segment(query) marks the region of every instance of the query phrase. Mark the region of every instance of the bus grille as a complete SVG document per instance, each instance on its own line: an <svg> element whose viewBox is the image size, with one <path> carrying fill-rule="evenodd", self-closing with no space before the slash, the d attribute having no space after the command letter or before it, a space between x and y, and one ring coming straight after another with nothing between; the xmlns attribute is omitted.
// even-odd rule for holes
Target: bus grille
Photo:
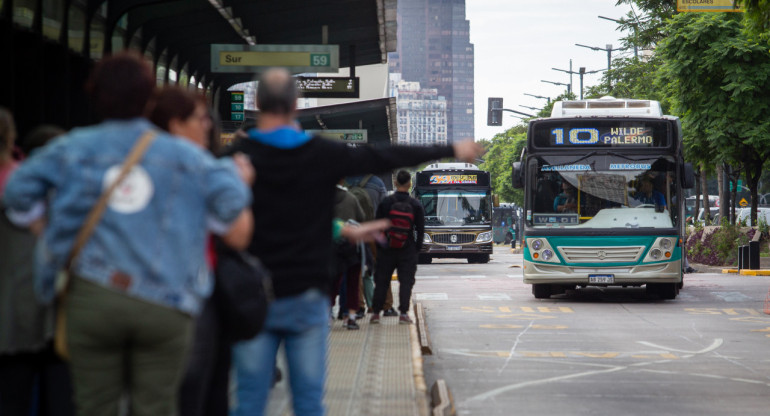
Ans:
<svg viewBox="0 0 770 416"><path fill-rule="evenodd" d="M612 246L608 247L559 247L559 251L567 263L607 263L630 262L637 262L644 251L645 246Z"/></svg>
<svg viewBox="0 0 770 416"><path fill-rule="evenodd" d="M476 234L460 233L443 233L441 234L433 234L431 237L435 243L444 244L462 244L474 242L476 238ZM456 236L456 240L452 242L452 235Z"/></svg>

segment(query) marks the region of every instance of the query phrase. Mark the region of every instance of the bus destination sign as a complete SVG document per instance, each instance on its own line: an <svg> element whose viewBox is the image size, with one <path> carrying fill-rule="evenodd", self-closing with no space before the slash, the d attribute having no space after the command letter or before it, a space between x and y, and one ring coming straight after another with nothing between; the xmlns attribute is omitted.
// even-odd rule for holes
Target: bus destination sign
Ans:
<svg viewBox="0 0 770 416"><path fill-rule="evenodd" d="M585 147L617 147L640 148L666 147L669 143L666 121L638 122L629 121L625 122L580 120L576 121L547 122L539 123L534 130L534 143L537 148Z"/></svg>
<svg viewBox="0 0 770 416"><path fill-rule="evenodd" d="M462 184L477 184L477 175L431 175L429 181L430 185L439 185Z"/></svg>

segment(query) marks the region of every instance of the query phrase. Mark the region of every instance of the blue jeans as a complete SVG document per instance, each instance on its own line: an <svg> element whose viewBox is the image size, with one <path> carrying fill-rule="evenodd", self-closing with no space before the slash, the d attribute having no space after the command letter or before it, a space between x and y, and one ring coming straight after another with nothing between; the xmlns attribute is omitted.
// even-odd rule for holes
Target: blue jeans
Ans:
<svg viewBox="0 0 770 416"><path fill-rule="evenodd" d="M330 311L328 296L316 289L312 289L295 296L276 299L270 306L264 328L256 338L235 344L233 351L233 361L237 386L237 403L231 412L231 416L260 416L264 414L275 370L277 352L282 341L285 343L294 414L306 416L324 415L323 394L326 371L326 361L327 341L329 330L328 324Z"/></svg>

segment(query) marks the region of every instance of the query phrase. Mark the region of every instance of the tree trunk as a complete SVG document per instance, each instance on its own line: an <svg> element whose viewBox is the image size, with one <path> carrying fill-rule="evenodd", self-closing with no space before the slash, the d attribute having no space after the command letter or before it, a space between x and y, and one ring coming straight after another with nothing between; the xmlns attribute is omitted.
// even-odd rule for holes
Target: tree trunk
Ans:
<svg viewBox="0 0 770 416"><path fill-rule="evenodd" d="M701 192L703 200L704 213L704 217L705 221L704 224L709 225L711 222L710 206L709 201L709 197L707 183L707 175L704 162L704 165L700 172L701 180Z"/></svg>
<svg viewBox="0 0 770 416"><path fill-rule="evenodd" d="M700 185L701 181L700 177L703 170L701 163L701 168L699 172L695 176L695 190L696 194L695 203L693 210L692 217L692 223L695 224L697 220L698 214L700 210L700 206L701 196L702 195Z"/></svg>
<svg viewBox="0 0 770 416"><path fill-rule="evenodd" d="M758 198L758 186L762 171L763 161L752 160L751 163L746 165L746 177L751 196L750 226L754 227L758 226L757 218Z"/></svg>
<svg viewBox="0 0 770 416"><path fill-rule="evenodd" d="M718 184L718 189L720 205L720 220L728 217L728 211L729 204L727 201L728 197L727 194L727 190L724 186L725 178L725 174L723 164L719 164L716 168L717 172Z"/></svg>

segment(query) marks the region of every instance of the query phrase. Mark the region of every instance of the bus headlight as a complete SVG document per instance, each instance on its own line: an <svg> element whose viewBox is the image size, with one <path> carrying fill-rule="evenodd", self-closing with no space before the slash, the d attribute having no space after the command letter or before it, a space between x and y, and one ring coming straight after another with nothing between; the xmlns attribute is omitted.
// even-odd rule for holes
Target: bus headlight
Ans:
<svg viewBox="0 0 770 416"><path fill-rule="evenodd" d="M672 244L671 240L667 239L661 239L660 244L660 245L662 249L667 251L671 249L672 245Z"/></svg>
<svg viewBox="0 0 770 416"><path fill-rule="evenodd" d="M544 249L542 253L542 260L547 261L548 261L553 257L554 253L549 249Z"/></svg>
<svg viewBox="0 0 770 416"><path fill-rule="evenodd" d="M541 240L537 239L535 239L531 244L531 248L536 251L538 251L543 247L543 243Z"/></svg>
<svg viewBox="0 0 770 416"><path fill-rule="evenodd" d="M650 251L650 257L655 260L659 260L661 258L662 254L660 250L656 248L655 248Z"/></svg>
<svg viewBox="0 0 770 416"><path fill-rule="evenodd" d="M492 232L487 231L489 232L483 232L478 235L476 239L477 244L478 243L484 243L492 241Z"/></svg>
<svg viewBox="0 0 770 416"><path fill-rule="evenodd" d="M675 238L659 237L655 239L643 261L646 262L671 260L674 254L673 250L676 243Z"/></svg>
<svg viewBox="0 0 770 416"><path fill-rule="evenodd" d="M432 243L432 240L429 234L428 233L424 233L423 236L423 243Z"/></svg>

